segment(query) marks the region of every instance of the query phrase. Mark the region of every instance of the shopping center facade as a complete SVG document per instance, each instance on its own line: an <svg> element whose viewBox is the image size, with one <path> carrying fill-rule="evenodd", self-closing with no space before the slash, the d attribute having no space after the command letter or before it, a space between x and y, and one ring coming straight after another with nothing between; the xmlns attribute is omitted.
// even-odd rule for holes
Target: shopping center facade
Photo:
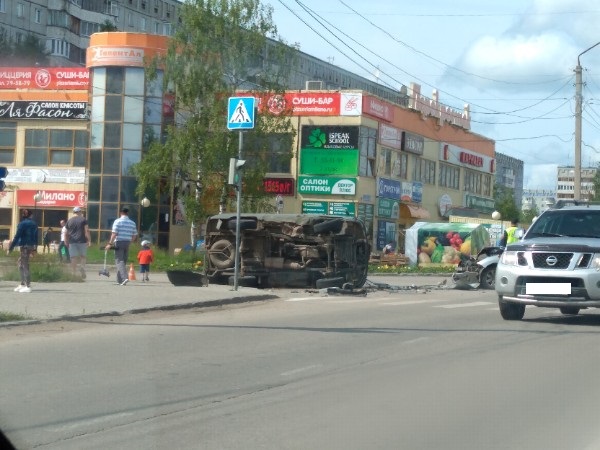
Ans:
<svg viewBox="0 0 600 450"><path fill-rule="evenodd" d="M170 193L159 188L149 204L135 194L136 181L131 172L132 165L140 161L150 140L162 135L166 125L173 122L173 98L162 90L161 74L150 82L145 75L144 66L149 57L165 50L168 42L164 36L130 33L98 33L91 36L86 69L71 69L74 73L58 73L62 69L17 68L0 70L0 89L4 100L0 109L0 165L8 167L7 188L0 197L0 232L6 237L14 232L21 208L34 208L40 227L55 226L76 206L85 206L94 242L105 241L120 207L126 204L143 233L165 248L182 247L189 238L189 225L177 215L176 203ZM258 99L260 109L275 105L291 112L297 133L293 146L294 159L266 174L264 184L265 190L286 213L355 215L365 221L371 237L374 251L380 251L388 241L394 241L402 251L403 231L417 221L444 222L452 214L488 217L494 209L493 190L495 167L495 145L493 141L470 131L470 109L455 110L440 103L435 93L429 98L421 94L419 85L411 84L407 90L408 108L358 90L296 90L274 99L267 96ZM46 70L53 84L43 87L36 85L3 85L5 80L22 81L41 79L40 70ZM318 134L322 145L315 147L310 137Z"/></svg>

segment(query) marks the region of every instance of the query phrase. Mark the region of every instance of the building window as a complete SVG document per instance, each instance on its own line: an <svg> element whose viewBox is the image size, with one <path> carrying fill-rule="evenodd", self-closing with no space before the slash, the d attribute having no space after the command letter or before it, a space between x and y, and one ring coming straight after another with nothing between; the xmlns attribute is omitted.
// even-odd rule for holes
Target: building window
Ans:
<svg viewBox="0 0 600 450"><path fill-rule="evenodd" d="M407 168L408 170L408 154L401 152L394 152L395 159L393 163L392 175L399 178L407 179L408 175Z"/></svg>
<svg viewBox="0 0 600 450"><path fill-rule="evenodd" d="M5 13L6 11L6 0L0 0L0 13Z"/></svg>
<svg viewBox="0 0 600 450"><path fill-rule="evenodd" d="M34 10L34 22L38 24L42 23L41 22L41 10L36 8Z"/></svg>
<svg viewBox="0 0 600 450"><path fill-rule="evenodd" d="M26 129L25 134L25 153L24 164L30 166L72 166L85 167L87 160L87 152L88 132L84 130L52 129L53 130L39 129Z"/></svg>
<svg viewBox="0 0 600 450"><path fill-rule="evenodd" d="M361 126L359 132L359 146L360 150L359 165L359 176L375 177L376 152L376 143L377 129Z"/></svg>
<svg viewBox="0 0 600 450"><path fill-rule="evenodd" d="M15 160L16 132L16 122L0 122L0 164L8 164L10 165L14 164Z"/></svg>
<svg viewBox="0 0 600 450"><path fill-rule="evenodd" d="M439 180L438 186L459 190L459 184L460 168L458 167L442 163L440 163Z"/></svg>
<svg viewBox="0 0 600 450"><path fill-rule="evenodd" d="M475 194L483 194L484 190L484 175L483 173L467 169L465 169L465 183L464 187L465 191ZM488 175L485 176L489 178L490 190L491 188L491 177ZM489 193L485 195L489 195Z"/></svg>
<svg viewBox="0 0 600 450"><path fill-rule="evenodd" d="M435 161L428 160L420 157L415 156L413 160L414 161L413 174L413 181L420 181L429 184L436 184L436 165Z"/></svg>
<svg viewBox="0 0 600 450"><path fill-rule="evenodd" d="M146 31L147 24L146 22L146 18L142 17L141 19L140 17L140 30L142 31Z"/></svg>
<svg viewBox="0 0 600 450"><path fill-rule="evenodd" d="M391 149L383 147L385 148L381 148L380 161L378 171L379 176L383 175L390 176L392 167L392 155L393 151Z"/></svg>
<svg viewBox="0 0 600 450"><path fill-rule="evenodd" d="M16 14L18 18L23 18L24 16L24 6L22 3L18 3L16 6Z"/></svg>

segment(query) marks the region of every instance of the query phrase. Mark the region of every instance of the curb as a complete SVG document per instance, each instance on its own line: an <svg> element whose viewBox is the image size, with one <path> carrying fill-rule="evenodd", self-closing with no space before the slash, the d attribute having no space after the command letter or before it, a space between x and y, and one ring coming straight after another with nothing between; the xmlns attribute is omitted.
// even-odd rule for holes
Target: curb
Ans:
<svg viewBox="0 0 600 450"><path fill-rule="evenodd" d="M38 319L7 322L0 322L0 328L21 326L64 321L75 321L92 318L121 316L139 314L156 311L171 311L187 309L218 307L222 306L255 302L276 300L280 298L279 296L270 294L264 294L262 295L255 295L236 297L227 299L211 300L188 303L150 307L127 310L123 312L114 311L110 311L91 314L73 315L68 315L46 319Z"/></svg>

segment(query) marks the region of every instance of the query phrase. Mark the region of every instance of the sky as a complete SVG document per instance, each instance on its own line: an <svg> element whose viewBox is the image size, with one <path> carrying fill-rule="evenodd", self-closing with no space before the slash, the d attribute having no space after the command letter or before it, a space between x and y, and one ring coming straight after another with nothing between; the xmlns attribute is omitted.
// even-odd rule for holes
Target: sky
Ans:
<svg viewBox="0 0 600 450"><path fill-rule="evenodd" d="M370 79L395 88L415 82L421 85L422 94L430 97L434 89L438 90L440 102L459 110L469 103L471 111L471 131L496 141L496 151L524 161L524 189L555 189L557 165L575 165L575 69L579 61L582 68L582 128L581 167L596 167L600 161L600 46L589 49L599 43L600 3L587 0L504 0L500 2L465 0L428 0L420 2L403 0L263 0L263 4L273 6L273 20L282 39L289 44L297 44L301 51Z"/></svg>

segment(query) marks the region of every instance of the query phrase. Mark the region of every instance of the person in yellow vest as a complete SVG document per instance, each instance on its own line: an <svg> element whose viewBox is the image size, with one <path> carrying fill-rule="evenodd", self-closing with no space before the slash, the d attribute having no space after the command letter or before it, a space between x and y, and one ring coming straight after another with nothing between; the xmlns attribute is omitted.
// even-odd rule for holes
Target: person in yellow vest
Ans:
<svg viewBox="0 0 600 450"><path fill-rule="evenodd" d="M518 219L512 219L511 222L511 226L506 229L502 238L500 242L500 247L504 247L509 244L514 243L519 241L522 235L522 229L518 225Z"/></svg>

